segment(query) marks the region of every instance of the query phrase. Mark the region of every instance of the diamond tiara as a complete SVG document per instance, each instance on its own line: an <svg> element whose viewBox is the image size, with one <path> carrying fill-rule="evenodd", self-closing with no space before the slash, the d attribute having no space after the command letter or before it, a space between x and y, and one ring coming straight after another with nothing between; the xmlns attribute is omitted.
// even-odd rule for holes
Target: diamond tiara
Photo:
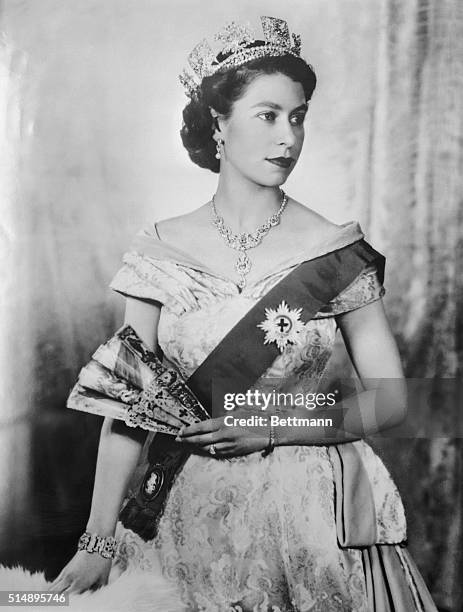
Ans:
<svg viewBox="0 0 463 612"><path fill-rule="evenodd" d="M256 37L255 33L249 24L242 25L232 22L215 35L215 40L221 45L217 56L205 38L201 41L188 56L188 62L193 71L195 76L184 70L179 78L186 91L187 95L191 98L197 95L203 78L224 70L239 66L252 60L264 57L276 57L288 54L299 58L301 51L301 36L293 33L290 37L289 29L286 21L281 19L267 16L260 16L263 33L263 40Z"/></svg>

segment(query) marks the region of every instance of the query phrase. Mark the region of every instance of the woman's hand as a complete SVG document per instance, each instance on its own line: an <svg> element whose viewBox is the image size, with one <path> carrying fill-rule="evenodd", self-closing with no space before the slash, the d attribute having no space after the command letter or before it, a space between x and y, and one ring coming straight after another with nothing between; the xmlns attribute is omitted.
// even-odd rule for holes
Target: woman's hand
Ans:
<svg viewBox="0 0 463 612"><path fill-rule="evenodd" d="M64 591L68 593L76 592L81 593L89 589L93 590L107 584L111 566L112 559L107 559L96 553L90 553L83 551L77 551L74 556L50 585L49 591L60 593Z"/></svg>
<svg viewBox="0 0 463 612"><path fill-rule="evenodd" d="M269 428L268 419L265 414L248 409L244 409L216 418L207 420L182 428L176 440L186 445L194 445L208 454L213 443L218 458L246 455L255 452L264 450L269 444ZM249 419L254 418L253 424L241 425L234 419Z"/></svg>

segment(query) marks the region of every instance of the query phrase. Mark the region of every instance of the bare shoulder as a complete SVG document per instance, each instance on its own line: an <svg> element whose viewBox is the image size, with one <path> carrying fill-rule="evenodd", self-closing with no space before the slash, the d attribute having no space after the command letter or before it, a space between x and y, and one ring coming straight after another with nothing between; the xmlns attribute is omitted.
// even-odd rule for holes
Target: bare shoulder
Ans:
<svg viewBox="0 0 463 612"><path fill-rule="evenodd" d="M174 246L185 245L185 241L193 235L207 227L208 220L207 209L207 205L203 205L195 210L185 214L159 221L156 223L156 227L158 235L161 240Z"/></svg>
<svg viewBox="0 0 463 612"><path fill-rule="evenodd" d="M315 237L319 240L329 234L339 226L317 212L305 205L291 198L288 210L291 214L287 216L287 220L290 231L297 235L301 235L307 237L307 233Z"/></svg>

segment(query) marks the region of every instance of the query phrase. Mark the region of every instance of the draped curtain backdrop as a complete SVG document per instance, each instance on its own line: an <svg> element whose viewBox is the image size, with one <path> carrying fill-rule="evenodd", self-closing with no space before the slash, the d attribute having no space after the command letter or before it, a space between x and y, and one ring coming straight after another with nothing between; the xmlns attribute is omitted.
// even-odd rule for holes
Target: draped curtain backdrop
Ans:
<svg viewBox="0 0 463 612"><path fill-rule="evenodd" d="M0 434L0 562L15 562L56 573L71 554L86 522L101 419L64 410L65 399L79 371L99 343L109 337L122 322L122 300L106 288L134 232L147 222L188 211L211 198L216 177L191 165L177 135L185 99L176 79L194 45L232 19L256 22L259 14L287 18L290 28L302 34L304 54L314 66L320 81L308 115L305 151L287 186L289 193L337 223L358 218L369 242L387 256L385 304L409 378L432 378L435 400L430 407L437 434L430 439L382 441L377 447L401 488L408 515L410 548L441 610L462 611L462 440L448 437L452 406L440 401L447 379L462 378L463 151L463 6L459 0L292 0L243 0L209 3L202 0L79 0L71 4L55 0L4 0L0 2L0 142L1 252L2 256ZM341 358L335 367L348 368Z"/></svg>
<svg viewBox="0 0 463 612"><path fill-rule="evenodd" d="M463 5L457 0L389 0L383 4L383 26L379 44L375 114L372 156L372 191L369 228L371 239L388 254L388 277L391 281L387 303L388 313L398 338L407 376L411 378L434 378L435 397L445 390L445 379L461 379L463 359L463 132ZM462 610L462 446L460 438L443 438L436 429L433 440L407 441L408 449L402 444L392 449L396 462L405 466L413 455L417 459L414 470L400 480L408 501L411 548L424 571L435 598L447 610ZM435 401L430 408L439 415L433 420L439 428L453 415L447 413L458 407Z"/></svg>

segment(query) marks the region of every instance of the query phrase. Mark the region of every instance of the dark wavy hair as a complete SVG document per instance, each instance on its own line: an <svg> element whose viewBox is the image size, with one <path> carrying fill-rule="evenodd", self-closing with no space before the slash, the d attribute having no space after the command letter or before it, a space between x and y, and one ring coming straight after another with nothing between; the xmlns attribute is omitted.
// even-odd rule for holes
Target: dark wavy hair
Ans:
<svg viewBox="0 0 463 612"><path fill-rule="evenodd" d="M206 77L202 80L198 95L193 97L183 110L183 123L180 133L182 140L191 160L200 167L209 169L218 174L220 167L220 161L215 158L216 150L216 143L213 137L215 126L210 110L212 108L226 118L230 117L234 103L243 95L251 82L261 75L280 73L302 84L306 100L310 100L316 85L316 76L312 67L302 59L291 55L275 57L266 57L253 60L243 65Z"/></svg>

